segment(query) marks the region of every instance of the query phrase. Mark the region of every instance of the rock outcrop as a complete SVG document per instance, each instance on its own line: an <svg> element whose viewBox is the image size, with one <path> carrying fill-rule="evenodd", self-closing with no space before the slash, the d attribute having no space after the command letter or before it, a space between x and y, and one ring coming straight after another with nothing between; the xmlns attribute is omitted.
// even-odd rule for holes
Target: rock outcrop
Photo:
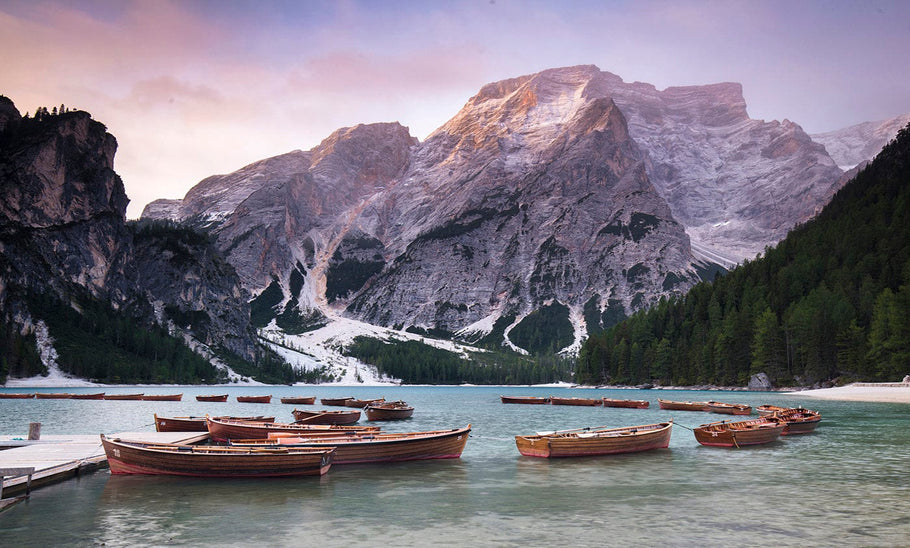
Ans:
<svg viewBox="0 0 910 548"><path fill-rule="evenodd" d="M898 131L910 123L910 113L890 119L873 122L866 122L838 130L811 135L813 140L825 146L828 153L842 169L849 170L864 162L872 160L884 146L897 135Z"/></svg>

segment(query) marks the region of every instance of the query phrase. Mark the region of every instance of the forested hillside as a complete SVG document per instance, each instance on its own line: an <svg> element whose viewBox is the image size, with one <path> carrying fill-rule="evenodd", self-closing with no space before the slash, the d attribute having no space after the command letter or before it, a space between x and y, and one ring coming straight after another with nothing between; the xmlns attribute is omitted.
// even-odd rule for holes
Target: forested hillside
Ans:
<svg viewBox="0 0 910 548"><path fill-rule="evenodd" d="M666 301L590 338L581 349L577 369L577 382L639 383L744 385L752 373L766 372L775 385L807 385L830 380L898 380L910 371L910 126L906 126L854 180L844 186L816 218L794 229L779 245L711 283L700 283L684 296Z"/></svg>

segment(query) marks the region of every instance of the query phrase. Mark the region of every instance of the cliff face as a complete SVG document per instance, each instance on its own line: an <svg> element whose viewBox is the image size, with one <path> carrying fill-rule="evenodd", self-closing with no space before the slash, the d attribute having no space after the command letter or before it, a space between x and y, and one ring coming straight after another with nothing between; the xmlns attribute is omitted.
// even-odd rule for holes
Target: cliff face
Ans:
<svg viewBox="0 0 910 548"><path fill-rule="evenodd" d="M811 135L813 140L823 145L831 156L842 169L849 170L864 162L871 161L883 147L897 135L898 131L910 123L910 113L890 119L872 122L866 122L834 131Z"/></svg>

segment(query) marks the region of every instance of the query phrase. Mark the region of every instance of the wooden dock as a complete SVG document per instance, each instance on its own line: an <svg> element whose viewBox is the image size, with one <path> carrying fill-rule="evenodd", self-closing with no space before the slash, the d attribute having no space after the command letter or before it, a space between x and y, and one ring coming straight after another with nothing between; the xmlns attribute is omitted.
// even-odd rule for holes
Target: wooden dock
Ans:
<svg viewBox="0 0 910 548"><path fill-rule="evenodd" d="M0 436L0 470L6 470L18 474L1 478L0 491L3 497L26 493L27 490L57 482L108 466L99 435L46 435L37 440L29 440L8 436ZM142 440L166 443L189 444L208 438L208 433L192 432L122 432L109 436L129 440ZM30 476L21 472L31 468L35 469Z"/></svg>

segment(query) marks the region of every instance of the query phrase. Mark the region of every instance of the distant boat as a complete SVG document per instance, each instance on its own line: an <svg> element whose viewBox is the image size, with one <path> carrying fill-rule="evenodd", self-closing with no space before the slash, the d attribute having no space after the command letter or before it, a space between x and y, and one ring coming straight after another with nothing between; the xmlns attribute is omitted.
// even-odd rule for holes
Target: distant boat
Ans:
<svg viewBox="0 0 910 548"><path fill-rule="evenodd" d="M551 400L547 397L527 396L512 396L500 395L501 402L505 404L549 404Z"/></svg>
<svg viewBox="0 0 910 548"><path fill-rule="evenodd" d="M271 399L271 395L264 396L237 396L236 398L238 402L247 403L270 403Z"/></svg>
<svg viewBox="0 0 910 548"><path fill-rule="evenodd" d="M345 401L345 406L348 407L364 408L368 405L375 403L380 403L385 401L385 398L367 399L360 399L352 398Z"/></svg>
<svg viewBox="0 0 910 548"><path fill-rule="evenodd" d="M599 406L603 404L602 400L599 398L590 398L568 397L560 397L550 396L550 403L553 405L589 406Z"/></svg>
<svg viewBox="0 0 910 548"><path fill-rule="evenodd" d="M414 407L406 404L408 403L401 401L387 402L367 405L364 410L368 421L401 420L411 418L414 412Z"/></svg>
<svg viewBox="0 0 910 548"><path fill-rule="evenodd" d="M737 422L730 422L724 421L705 424L693 429L696 439L700 444L710 446L737 447L770 443L778 439L786 424L775 421L769 421L765 418L756 419Z"/></svg>
<svg viewBox="0 0 910 548"><path fill-rule="evenodd" d="M228 394L223 394L221 395L197 395L195 400L202 402L226 402L228 398Z"/></svg>
<svg viewBox="0 0 910 548"><path fill-rule="evenodd" d="M345 407L347 401L355 399L352 397L343 397L339 398L321 398L320 401L322 405L329 406L340 406Z"/></svg>
<svg viewBox="0 0 910 548"><path fill-rule="evenodd" d="M138 394L105 394L104 399L107 400L141 400L144 394L140 393Z"/></svg>
<svg viewBox="0 0 910 548"><path fill-rule="evenodd" d="M361 417L361 411L357 409L332 411L324 410L302 410L294 409L292 412L297 424L330 424L345 425L357 423Z"/></svg>
<svg viewBox="0 0 910 548"><path fill-rule="evenodd" d="M71 399L82 400L100 400L104 399L105 393L101 393L83 394L79 393L75 393L71 395Z"/></svg>
<svg viewBox="0 0 910 548"><path fill-rule="evenodd" d="M156 414L154 415L155 421L156 431L161 432L190 432L197 431L204 432L208 431L205 416L197 417L192 416L176 417L160 417ZM275 417L259 416L237 417L216 417L222 419L247 421L267 423L274 422Z"/></svg>
<svg viewBox="0 0 910 548"><path fill-rule="evenodd" d="M311 397L281 397L280 399L281 403L286 404L311 405L315 403L316 395Z"/></svg>
<svg viewBox="0 0 910 548"><path fill-rule="evenodd" d="M785 427L780 435L794 435L810 433L814 431L821 420L821 413L799 407L801 408L783 408L763 417L771 421L776 421L784 423Z"/></svg>
<svg viewBox="0 0 910 548"><path fill-rule="evenodd" d="M602 397L603 405L606 407L631 408L644 409L649 407L649 401L645 400L632 400L614 399Z"/></svg>
<svg viewBox="0 0 910 548"><path fill-rule="evenodd" d="M165 395L143 395L142 398L143 401L182 401L182 392L181 394Z"/></svg>
<svg viewBox="0 0 910 548"><path fill-rule="evenodd" d="M517 449L524 456L549 458L594 456L638 452L668 447L672 429L672 421L661 423L608 429L603 427L568 430L552 432L539 432L533 435L515 437Z"/></svg>
<svg viewBox="0 0 910 548"><path fill-rule="evenodd" d="M67 393L42 393L40 392L35 394L36 399L71 399L73 394Z"/></svg>
<svg viewBox="0 0 910 548"><path fill-rule="evenodd" d="M257 477L323 475L328 471L332 463L334 451L331 447L314 449L285 447L272 449L182 445L109 439L102 434L101 439L112 474L142 474L210 477Z"/></svg>
<svg viewBox="0 0 910 548"><path fill-rule="evenodd" d="M30 399L35 397L35 393L0 393L0 399Z"/></svg>
<svg viewBox="0 0 910 548"><path fill-rule="evenodd" d="M460 458L471 430L470 423L467 427L445 430L398 433L365 432L338 437L282 437L265 440L246 440L238 442L232 442L230 446L273 447L335 447L334 464L372 463L415 460Z"/></svg>
<svg viewBox="0 0 910 548"><path fill-rule="evenodd" d="M742 415L751 415L751 406L743 404L735 404L712 401L707 402L708 411L721 414Z"/></svg>
<svg viewBox="0 0 910 548"><path fill-rule="evenodd" d="M339 436L368 431L377 432L381 429L375 426L359 426L275 423L256 422L216 418L207 418L207 428L214 441L224 441L238 439L266 439L272 434L288 434L296 436Z"/></svg>
<svg viewBox="0 0 910 548"><path fill-rule="evenodd" d="M683 402L658 399L659 407L660 409L669 410L692 411L707 411L708 402L704 401L699 401L693 402L687 401Z"/></svg>

